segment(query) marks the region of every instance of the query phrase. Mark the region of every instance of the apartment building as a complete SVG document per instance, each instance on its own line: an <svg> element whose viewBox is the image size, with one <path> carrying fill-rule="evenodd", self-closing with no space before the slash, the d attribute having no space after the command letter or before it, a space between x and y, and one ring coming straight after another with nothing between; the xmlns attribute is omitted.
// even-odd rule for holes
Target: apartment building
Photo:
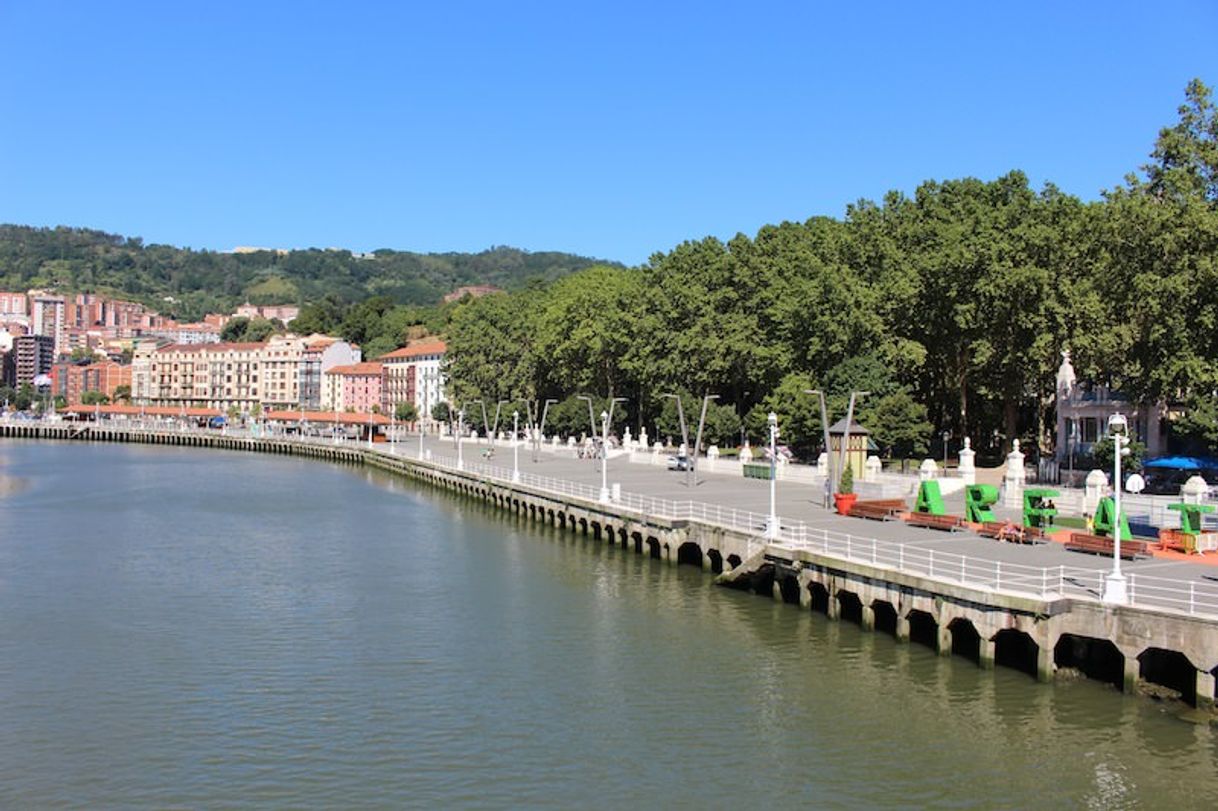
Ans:
<svg viewBox="0 0 1218 811"><path fill-rule="evenodd" d="M300 406L307 410L318 410L322 409L323 379L324 373L338 366L358 364L363 359L359 347L329 336L313 335L305 338L306 344L300 360L299 383Z"/></svg>
<svg viewBox="0 0 1218 811"><path fill-rule="evenodd" d="M24 335L14 337L12 350L9 354L9 364L8 381L11 385L18 386L27 383L33 384L36 377L49 374L55 358L53 337L41 335Z"/></svg>
<svg viewBox="0 0 1218 811"><path fill-rule="evenodd" d="M334 367L323 373L322 411L372 413L374 409L379 412L382 404L382 364L378 362L364 362L355 364Z"/></svg>
<svg viewBox="0 0 1218 811"><path fill-rule="evenodd" d="M247 413L256 406L262 409L297 409L316 410L321 407L322 369L338 365L335 360L351 358L358 363L360 353L345 341L279 334L262 343L172 344L161 346L150 340L138 341L133 351L131 383L133 403L145 405L178 405L226 410L233 407ZM306 373L316 372L317 403L302 400L302 392L308 388ZM356 402L365 394L353 390L348 398Z"/></svg>
<svg viewBox="0 0 1218 811"><path fill-rule="evenodd" d="M109 361L86 364L60 362L54 364L50 372L52 380L52 395L64 397L71 404L79 403L83 394L89 391L98 391L112 400L120 386L132 386L132 367Z"/></svg>
<svg viewBox="0 0 1218 811"><path fill-rule="evenodd" d="M68 351L66 339L66 303L64 297L40 292L31 291L31 326L34 334L52 338L52 352L54 356Z"/></svg>
<svg viewBox="0 0 1218 811"><path fill-rule="evenodd" d="M432 338L420 341L389 353L378 359L384 367L382 390L382 408L385 413L393 413L399 403L412 403L422 419L429 420L431 412L435 405L445 400L444 381L442 366L446 350L446 344L440 340Z"/></svg>

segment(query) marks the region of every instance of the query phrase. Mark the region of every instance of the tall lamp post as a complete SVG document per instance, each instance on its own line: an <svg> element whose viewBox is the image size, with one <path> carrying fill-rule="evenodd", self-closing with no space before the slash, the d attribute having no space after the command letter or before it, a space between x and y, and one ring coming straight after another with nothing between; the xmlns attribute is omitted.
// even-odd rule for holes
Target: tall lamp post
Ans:
<svg viewBox="0 0 1218 811"><path fill-rule="evenodd" d="M518 458L519 454L518 427L519 414L518 410L513 410L513 434L512 438L513 452L513 465L512 482L519 482L520 478Z"/></svg>
<svg viewBox="0 0 1218 811"><path fill-rule="evenodd" d="M1113 440L1114 456L1113 471L1114 510L1113 531L1113 568L1105 581L1102 598L1105 603L1124 604L1128 602L1128 597L1126 580L1120 569L1121 513L1121 457L1130 454L1127 419L1123 414L1117 413L1108 417L1108 431Z"/></svg>
<svg viewBox="0 0 1218 811"><path fill-rule="evenodd" d="M583 395L577 395L576 398L586 402L588 406L589 417L590 421L590 436L595 436L596 432L596 427L591 396Z"/></svg>
<svg viewBox="0 0 1218 811"><path fill-rule="evenodd" d="M778 539L779 529L779 521L776 510L776 477L777 467L776 444L778 432L778 419L776 413L772 411L768 414L767 421L769 428L770 450L770 510L766 525L766 536L772 540Z"/></svg>
<svg viewBox="0 0 1218 811"><path fill-rule="evenodd" d="M618 402L625 402L626 398L620 397L614 397L610 399L609 410L601 412L602 428L602 439L600 452L602 465L602 486L600 494L600 502L607 503L611 500L607 482L607 458L609 425L611 424L612 412Z"/></svg>
<svg viewBox="0 0 1218 811"><path fill-rule="evenodd" d="M943 452L944 456L943 467L944 473L946 473L948 462L948 445L951 435L950 431L945 430L942 434L943 444Z"/></svg>
<svg viewBox="0 0 1218 811"><path fill-rule="evenodd" d="M463 427L464 411L462 408L458 413L457 440L457 447L458 457L457 466L458 470L464 470L462 451L462 441Z"/></svg>
<svg viewBox="0 0 1218 811"><path fill-rule="evenodd" d="M836 486L837 481L834 475L833 455L830 443L829 426L825 396L822 390L809 389L804 392L817 396L819 400L823 437L824 449L827 462L825 496L824 507L829 508L831 501L832 493Z"/></svg>
<svg viewBox="0 0 1218 811"><path fill-rule="evenodd" d="M853 420L853 416L856 398L869 395L870 391L852 391L850 397L840 453L839 475L844 474L845 466L849 464L848 457L848 452L850 436ZM835 491L840 482L835 480Z"/></svg>

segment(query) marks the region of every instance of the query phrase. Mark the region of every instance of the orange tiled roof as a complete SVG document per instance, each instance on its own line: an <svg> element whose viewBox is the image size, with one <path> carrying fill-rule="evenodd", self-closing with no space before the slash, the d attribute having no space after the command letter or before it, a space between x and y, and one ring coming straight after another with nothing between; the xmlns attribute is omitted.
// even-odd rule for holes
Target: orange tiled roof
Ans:
<svg viewBox="0 0 1218 811"><path fill-rule="evenodd" d="M381 356L379 360L403 359L435 354L444 354L446 350L446 344L443 340L431 339L398 349Z"/></svg>
<svg viewBox="0 0 1218 811"><path fill-rule="evenodd" d="M193 344L169 344L157 349L157 353L180 352L208 352L215 353L229 351L252 351L264 348L267 344L256 342L230 342L228 343Z"/></svg>
<svg viewBox="0 0 1218 811"><path fill-rule="evenodd" d="M354 364L335 366L326 371L326 374L335 375L353 376L368 375L380 375L382 370L382 364L378 362L362 362Z"/></svg>
<svg viewBox="0 0 1218 811"><path fill-rule="evenodd" d="M305 421L312 423L331 423L361 425L386 425L390 423L390 418L382 414L370 414L343 412L331 412L287 410L285 411L268 411L265 415L267 419L274 421L295 423Z"/></svg>
<svg viewBox="0 0 1218 811"><path fill-rule="evenodd" d="M150 417L178 417L184 415L190 417L207 417L222 416L224 412L218 409L212 409L192 407L158 406L106 405L86 405L78 403L68 405L59 409L59 413L72 413L89 414L96 413L115 416L121 415L138 417L142 415Z"/></svg>

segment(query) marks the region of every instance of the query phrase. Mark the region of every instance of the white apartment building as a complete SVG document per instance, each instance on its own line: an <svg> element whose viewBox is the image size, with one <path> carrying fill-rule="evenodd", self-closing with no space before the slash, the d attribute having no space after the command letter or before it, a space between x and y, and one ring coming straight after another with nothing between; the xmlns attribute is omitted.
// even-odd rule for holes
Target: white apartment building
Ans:
<svg viewBox="0 0 1218 811"><path fill-rule="evenodd" d="M430 338L391 352L378 359L384 365L382 392L382 411L392 414L398 403L408 402L413 404L423 420L428 421L435 405L445 400L445 381L442 367L447 345L441 340Z"/></svg>

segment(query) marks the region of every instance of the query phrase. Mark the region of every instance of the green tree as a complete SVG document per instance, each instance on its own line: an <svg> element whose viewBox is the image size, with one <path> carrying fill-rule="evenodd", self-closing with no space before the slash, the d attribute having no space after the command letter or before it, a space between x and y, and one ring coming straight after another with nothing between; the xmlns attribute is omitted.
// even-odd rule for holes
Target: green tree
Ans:
<svg viewBox="0 0 1218 811"><path fill-rule="evenodd" d="M80 400L81 404L86 405L93 405L97 404L104 405L109 404L110 398L102 392L95 390L89 390L82 393Z"/></svg>
<svg viewBox="0 0 1218 811"><path fill-rule="evenodd" d="M245 340L245 336L250 323L250 318L243 316L238 316L232 318L227 321L222 329L219 337L222 342L240 342Z"/></svg>
<svg viewBox="0 0 1218 811"><path fill-rule="evenodd" d="M1218 206L1218 111L1212 99L1212 90L1198 79L1192 79L1185 91L1186 102L1178 108L1179 120L1175 125L1161 129L1151 156L1153 162L1143 167L1147 177L1149 192L1156 197L1197 198Z"/></svg>
<svg viewBox="0 0 1218 811"><path fill-rule="evenodd" d="M394 415L397 420L403 422L413 422L418 419L418 411L415 405L409 402L400 402L395 405Z"/></svg>
<svg viewBox="0 0 1218 811"><path fill-rule="evenodd" d="M130 403L131 397L131 385L123 384L115 387L113 398L114 402Z"/></svg>
<svg viewBox="0 0 1218 811"><path fill-rule="evenodd" d="M447 423L452 419L450 405L446 402L439 402L432 408L431 415L432 420L441 423Z"/></svg>

